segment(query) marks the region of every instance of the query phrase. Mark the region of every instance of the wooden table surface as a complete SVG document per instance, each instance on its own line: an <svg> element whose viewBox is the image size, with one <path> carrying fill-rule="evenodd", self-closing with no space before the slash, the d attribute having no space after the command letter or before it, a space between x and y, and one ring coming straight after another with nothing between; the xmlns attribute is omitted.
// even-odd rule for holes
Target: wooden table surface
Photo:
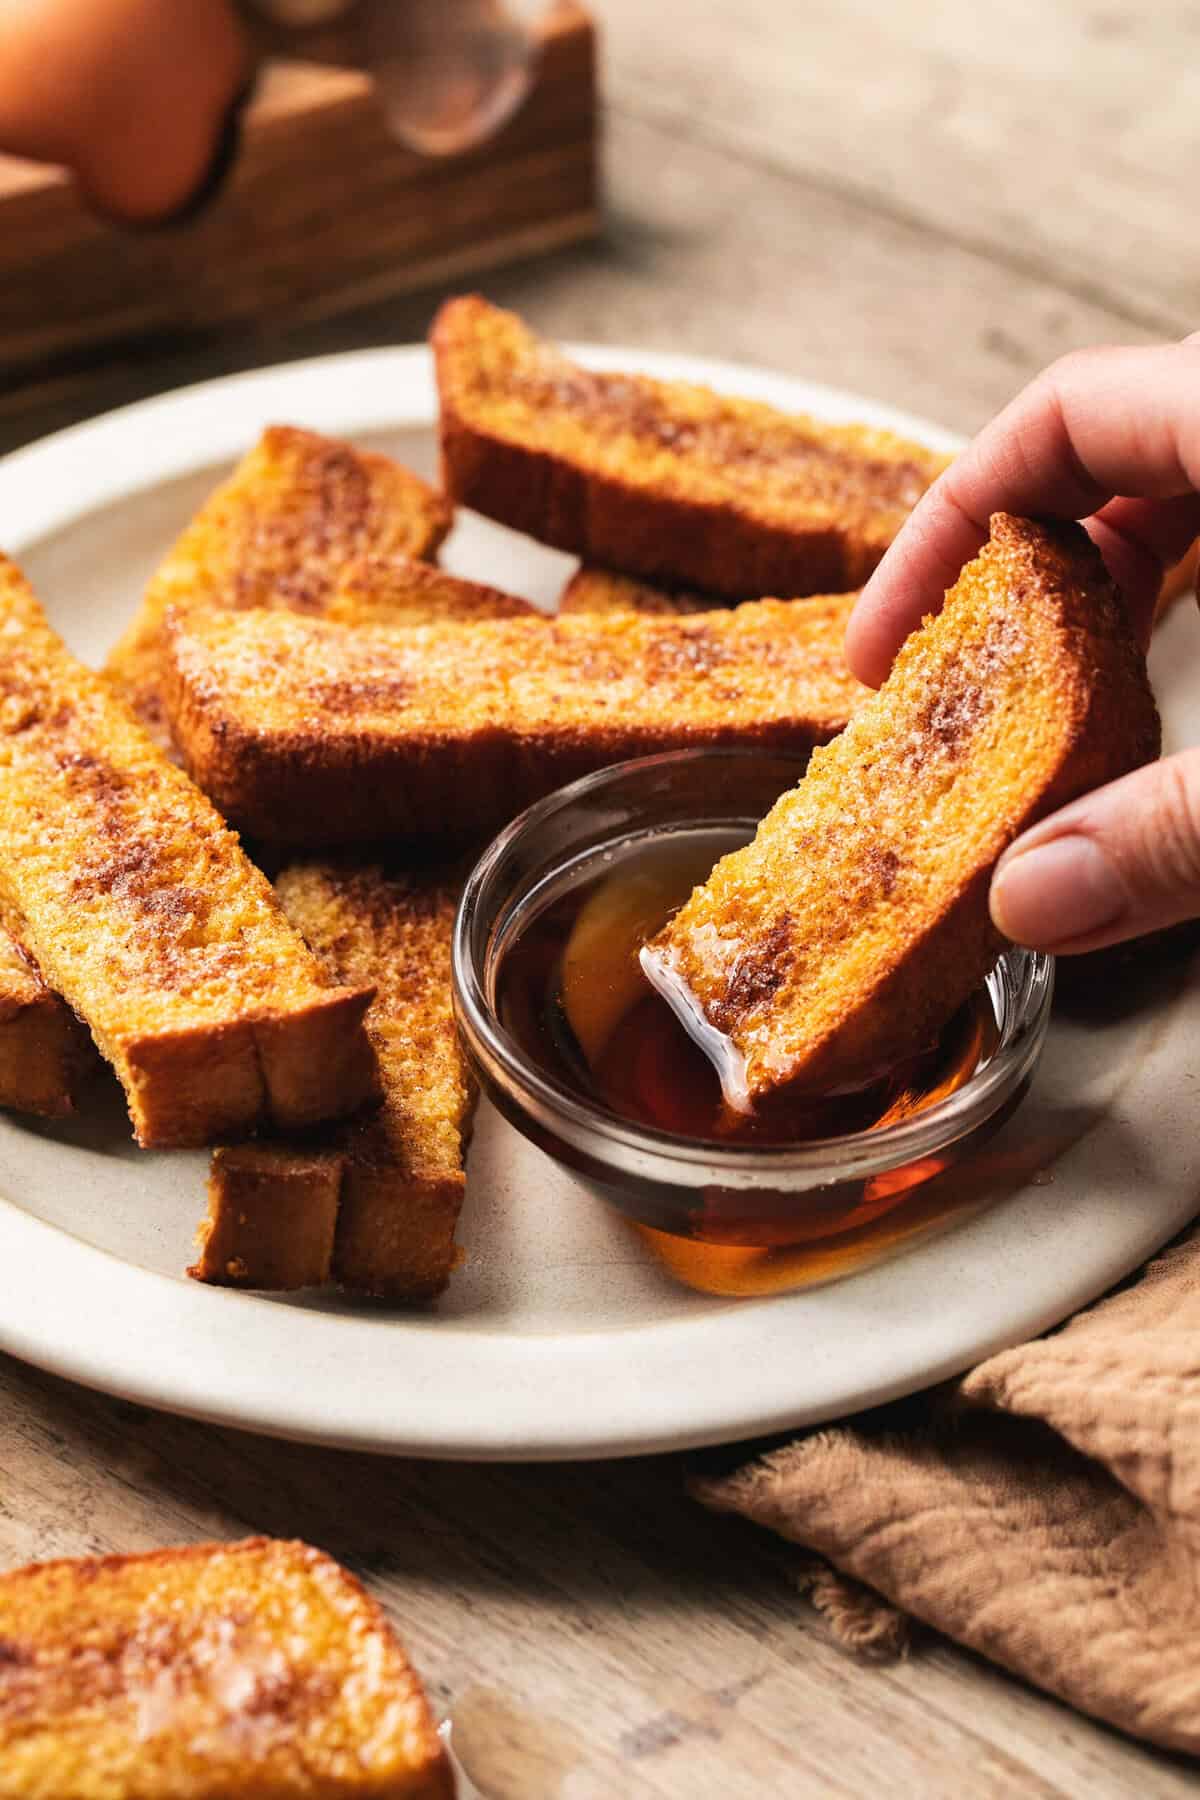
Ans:
<svg viewBox="0 0 1200 1800"><path fill-rule="evenodd" d="M1194 205L1200 11L1097 0L987 0L956 7L901 0L656 0L604 0L610 226L597 246L508 270L485 285L549 332L750 359L859 390L969 430L1047 360L1075 344L1179 335L1199 324L1200 246ZM793 1553L750 1527L708 1516L686 1498L677 1457L586 1467L470 1467L393 1462L269 1442L148 1413L0 1360L0 1559L3 1563L264 1532L309 1538L361 1573L389 1609L431 1691L486 1769L492 1800L650 1796L719 1800L745 1795L1181 1795L1193 1792L1193 1770L1106 1731L947 1644L927 1638L898 1666L866 1668L837 1651L792 1584ZM0 397L0 446L8 448L95 411L188 380L302 354L421 336L437 298L431 293L297 333L262 329L205 345L145 345Z"/></svg>

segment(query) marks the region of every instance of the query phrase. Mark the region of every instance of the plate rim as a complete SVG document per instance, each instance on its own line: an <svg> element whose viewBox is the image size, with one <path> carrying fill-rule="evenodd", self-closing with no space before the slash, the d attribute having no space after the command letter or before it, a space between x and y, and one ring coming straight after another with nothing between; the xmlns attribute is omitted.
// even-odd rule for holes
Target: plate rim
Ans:
<svg viewBox="0 0 1200 1800"><path fill-rule="evenodd" d="M351 1317L196 1284L130 1263L0 1198L0 1254L9 1269L44 1269L43 1279L12 1284L0 1307L0 1348L47 1371L133 1402L267 1435L373 1452L471 1460L589 1459L678 1450L778 1432L857 1410L943 1380L1003 1346L1037 1334L1110 1286L1175 1233L1194 1206L1146 1227L1134 1208L1106 1257L1056 1287L1053 1299L1028 1292L955 1346L892 1375L841 1380L828 1370L807 1388L795 1368L795 1320L808 1312L819 1325L831 1294L850 1297L840 1310L852 1317L895 1285L899 1268L986 1263L990 1236L1019 1220L1025 1191L888 1262L833 1286L754 1301L713 1301L713 1307L639 1325L570 1333L472 1330L470 1323L373 1313ZM339 353L225 376L152 397L57 432L0 459L0 540L17 555L102 508L241 453L265 423L277 418L352 437L374 431L429 428L435 423L430 355L425 345L403 345ZM677 353L583 344L568 350L593 366L681 377L833 419L861 419L953 451L960 436L885 404L778 371ZM336 1343L338 1390L315 1405L291 1354L299 1320L309 1356ZM467 1430L446 1421L439 1389L449 1380L480 1383L487 1369L486 1401ZM705 1351L747 1364L753 1377L717 1400L693 1375ZM239 1360L215 1392L211 1353L227 1319L237 1307ZM607 1398L592 1413L578 1405L580 1384L595 1379L595 1340L602 1340ZM639 1378L650 1335L671 1392ZM360 1373L406 1381L400 1421L393 1386L383 1400ZM281 1383L271 1364L287 1353L288 1379ZM385 1332L394 1354L378 1353L378 1333ZM189 1362L193 1344L210 1355Z"/></svg>

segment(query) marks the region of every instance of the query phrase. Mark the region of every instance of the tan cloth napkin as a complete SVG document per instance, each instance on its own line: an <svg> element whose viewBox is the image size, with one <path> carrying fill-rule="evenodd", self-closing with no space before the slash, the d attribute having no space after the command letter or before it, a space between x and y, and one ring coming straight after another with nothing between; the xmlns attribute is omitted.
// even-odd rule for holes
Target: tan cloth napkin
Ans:
<svg viewBox="0 0 1200 1800"><path fill-rule="evenodd" d="M1200 1227L1150 1266L1136 1283L1081 1314L1053 1335L994 1356L957 1383L854 1424L816 1432L725 1478L694 1481L696 1495L715 1509L737 1512L826 1557L851 1583L818 1565L807 1570L807 1585L843 1640L874 1650L897 1647L904 1623L855 1583L1091 1714L1164 1746L1200 1754Z"/></svg>

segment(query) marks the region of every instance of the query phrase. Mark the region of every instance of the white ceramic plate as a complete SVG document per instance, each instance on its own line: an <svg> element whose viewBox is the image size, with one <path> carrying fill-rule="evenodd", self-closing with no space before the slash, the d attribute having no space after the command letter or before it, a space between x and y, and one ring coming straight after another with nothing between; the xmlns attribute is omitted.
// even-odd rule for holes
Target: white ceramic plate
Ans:
<svg viewBox="0 0 1200 1800"><path fill-rule="evenodd" d="M1003 1191L990 1210L868 1272L818 1290L752 1302L708 1299L675 1286L619 1221L484 1108L476 1132L461 1236L470 1259L434 1316L361 1311L335 1298L266 1298L203 1288L180 1277L203 1201L204 1156L139 1154L130 1143L118 1094L68 1128L0 1118L0 1347L57 1373L155 1407L279 1435L388 1452L463 1458L599 1457L716 1442L820 1420L920 1388L1057 1321L1136 1265L1190 1218L1200 1193L1200 1148L1191 1114L1200 1038L1189 971L1135 1016L1088 1029L1057 1022L1032 1094L967 1182L981 1198ZM82 656L98 661L127 618L153 565L214 483L268 422L287 421L350 436L432 473L434 397L427 352L401 348L301 363L204 385L124 410L44 441L0 463L0 543L21 558L55 621ZM953 448L947 434L867 402L776 375L678 357L581 351L594 364L685 377L834 418L865 418ZM571 561L468 515L457 525L444 559L454 570L551 601ZM1161 634L1155 660L1173 745L1200 740L1200 681L1193 609L1184 606Z"/></svg>

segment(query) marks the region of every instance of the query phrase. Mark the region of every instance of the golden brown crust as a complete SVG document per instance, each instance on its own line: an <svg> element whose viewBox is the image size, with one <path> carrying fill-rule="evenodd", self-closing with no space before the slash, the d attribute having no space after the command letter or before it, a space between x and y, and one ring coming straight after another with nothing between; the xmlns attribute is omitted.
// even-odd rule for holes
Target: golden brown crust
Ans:
<svg viewBox="0 0 1200 1800"><path fill-rule="evenodd" d="M445 621L471 622L494 618L536 616L536 609L524 600L495 588L455 577L440 568L405 556L384 557L376 555L348 564L321 615L334 622L350 626L424 624Z"/></svg>
<svg viewBox="0 0 1200 1800"><path fill-rule="evenodd" d="M656 941L654 949L744 1060L748 1098L760 1107L801 1088L828 1088L865 1081L928 1042L982 979L1000 947L986 905L990 872L1007 844L1044 813L1154 757L1159 745L1158 720L1141 655L1099 555L1079 527L1046 526L997 514L988 544L948 595L944 611L907 642L885 687L861 708L840 739L813 757L802 783L777 803L748 848L724 859Z"/></svg>
<svg viewBox="0 0 1200 1800"><path fill-rule="evenodd" d="M306 938L329 980L371 983L377 992L366 1022L381 1074L384 1101L376 1115L349 1123L338 1137L345 1161L334 1253L334 1277L347 1289L393 1299L430 1299L444 1288L457 1259L454 1234L465 1191L464 1148L475 1096L452 1014L450 955L459 881L436 872L386 876L379 868L297 864L282 874L276 887L285 913Z"/></svg>
<svg viewBox="0 0 1200 1800"><path fill-rule="evenodd" d="M101 678L77 663L49 626L16 566L0 558L0 629L5 647L0 677L0 909L21 934L45 979L86 1023L125 1087L138 1142L159 1147L197 1145L268 1122L284 1129L350 1113L372 1094L373 1066L361 1023L371 992L329 989L299 935L283 917L267 883L206 800L158 750ZM314 1051L324 1058L325 1083L318 1093L309 1067Z"/></svg>
<svg viewBox="0 0 1200 1800"><path fill-rule="evenodd" d="M415 628L358 630L282 615L190 614L172 628L163 674L172 726L190 770L230 819L259 836L300 845L363 842L395 833L466 839L494 829L530 802L572 778L626 757L693 745L741 743L804 748L836 734L865 692L845 669L841 640L852 599L838 596L797 603L764 601L695 618L527 618Z"/></svg>
<svg viewBox="0 0 1200 1800"><path fill-rule="evenodd" d="M343 1178L333 1267L334 1280L348 1292L394 1303L412 1304L436 1299L445 1289L461 1257L455 1243L455 1229L465 1196L465 1174L462 1170L435 1180L402 1176L394 1160L392 1140L382 1125L374 1147L365 1138L353 1143Z"/></svg>
<svg viewBox="0 0 1200 1800"><path fill-rule="evenodd" d="M453 517L448 502L420 479L387 458L319 434L287 426L273 426L210 497L165 558L148 587L139 610L108 659L104 673L161 745L170 742L158 695L162 625L168 609L219 604L231 608L276 608L321 616L330 604L347 565L365 556L430 556L444 538Z"/></svg>
<svg viewBox="0 0 1200 1800"><path fill-rule="evenodd" d="M300 863L282 872L276 887L284 910L309 943L330 980L368 982L377 992L366 1021L381 1073L383 1100L380 1110L326 1138L323 1157L308 1147L271 1144L214 1153L205 1254L189 1274L259 1288L289 1287L332 1277L350 1291L407 1303L431 1299L443 1290L456 1261L455 1228L465 1189L463 1154L474 1094L453 1021L450 951L459 880L432 870L390 876L374 867ZM316 1257L299 1258L295 1245L307 1219L323 1231L331 1176L338 1224L324 1248L324 1274L316 1274ZM325 1163L323 1185L313 1173L317 1161ZM231 1257L238 1265L232 1277L223 1271Z"/></svg>
<svg viewBox="0 0 1200 1800"><path fill-rule="evenodd" d="M689 385L583 371L529 331L517 317L469 295L444 304L431 332L438 379L443 481L452 498L524 532L600 564L734 598L771 594L803 595L847 590L865 581L915 502L947 460L891 433L853 426L836 427Z"/></svg>
<svg viewBox="0 0 1200 1800"><path fill-rule="evenodd" d="M99 1066L99 1059L89 1034L65 1003L45 983L32 960L12 934L0 926L0 1108L51 1117L66 1116L75 1110L79 1092Z"/></svg>
<svg viewBox="0 0 1200 1800"><path fill-rule="evenodd" d="M202 1544L153 1552L35 1564L0 1576L0 1800L224 1800L250 1794L298 1800L452 1800L453 1783L420 1682L380 1607L354 1578L326 1555L301 1543L256 1538L229 1544Z"/></svg>
<svg viewBox="0 0 1200 1800"><path fill-rule="evenodd" d="M187 1271L192 1278L211 1284L285 1291L325 1284L331 1277L334 1238L344 1159L335 1151L286 1150L273 1144L221 1147L213 1151L208 1188L208 1213L197 1234L198 1259Z"/></svg>
<svg viewBox="0 0 1200 1800"><path fill-rule="evenodd" d="M584 563L568 580L559 596L558 609L559 614L583 613L597 615L628 611L653 616L688 616L727 606L728 601L685 591L673 591L653 586L636 578Z"/></svg>

